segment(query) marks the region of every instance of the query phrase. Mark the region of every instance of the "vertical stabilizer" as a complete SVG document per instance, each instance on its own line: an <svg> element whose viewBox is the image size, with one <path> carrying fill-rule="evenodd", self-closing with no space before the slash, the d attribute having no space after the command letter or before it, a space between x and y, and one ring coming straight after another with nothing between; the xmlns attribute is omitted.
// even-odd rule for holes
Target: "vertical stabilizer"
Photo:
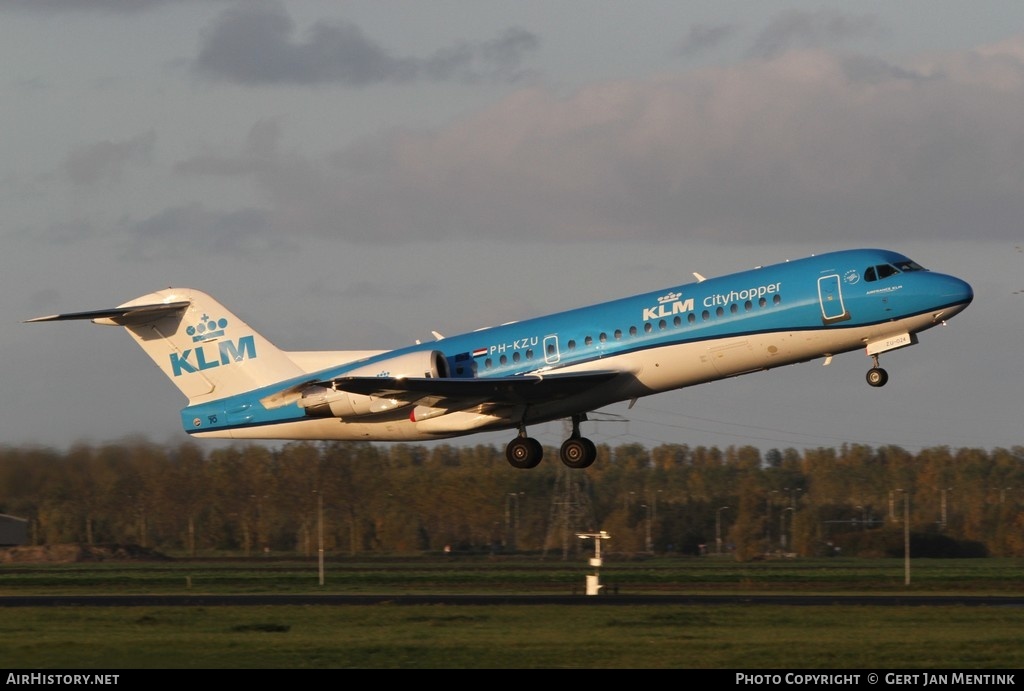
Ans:
<svg viewBox="0 0 1024 691"><path fill-rule="evenodd" d="M122 326L187 398L190 404L218 399L254 389L303 374L303 370L282 351L210 296L197 290L168 288L136 299L112 309L54 315L27 320L31 322L79 319L87 319L99 324Z"/></svg>

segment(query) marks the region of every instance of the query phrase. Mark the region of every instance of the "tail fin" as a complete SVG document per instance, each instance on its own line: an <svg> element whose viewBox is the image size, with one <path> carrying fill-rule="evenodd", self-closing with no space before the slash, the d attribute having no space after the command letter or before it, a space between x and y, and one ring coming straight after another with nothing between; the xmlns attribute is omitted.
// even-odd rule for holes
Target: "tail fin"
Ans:
<svg viewBox="0 0 1024 691"><path fill-rule="evenodd" d="M303 370L285 353L263 337L210 296L197 290L168 288L133 300L111 309L53 315L27 320L33 322L86 319L98 324L122 326L187 398L190 405L218 399L262 387L303 374Z"/></svg>

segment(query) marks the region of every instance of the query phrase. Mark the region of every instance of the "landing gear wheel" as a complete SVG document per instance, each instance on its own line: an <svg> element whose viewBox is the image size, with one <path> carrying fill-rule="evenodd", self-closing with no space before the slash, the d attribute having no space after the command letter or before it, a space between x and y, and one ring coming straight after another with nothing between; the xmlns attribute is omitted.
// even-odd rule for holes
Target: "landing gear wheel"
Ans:
<svg viewBox="0 0 1024 691"><path fill-rule="evenodd" d="M872 367L867 373L866 377L868 384L874 387L880 387L885 385L888 380L888 373L884 369L877 367Z"/></svg>
<svg viewBox="0 0 1024 691"><path fill-rule="evenodd" d="M596 458L596 447L590 439L583 437L571 437L562 444L560 451L560 456L563 464L570 468L577 469L587 468L592 465Z"/></svg>
<svg viewBox="0 0 1024 691"><path fill-rule="evenodd" d="M542 459L543 455L543 446L535 439L523 436L514 438L506 447L506 457L509 463L514 467L520 469L530 469L536 467Z"/></svg>

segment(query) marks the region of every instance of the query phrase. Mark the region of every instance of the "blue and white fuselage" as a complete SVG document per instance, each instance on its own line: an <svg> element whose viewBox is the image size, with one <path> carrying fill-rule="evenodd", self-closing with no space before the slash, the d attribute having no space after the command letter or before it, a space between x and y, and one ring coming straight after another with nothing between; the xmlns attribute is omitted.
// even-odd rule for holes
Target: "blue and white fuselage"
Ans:
<svg viewBox="0 0 1024 691"><path fill-rule="evenodd" d="M141 297L115 309L39 318L45 320L80 318L125 326L190 400L181 413L184 429L193 436L247 439L425 440L499 429L519 429L506 451L510 464L531 468L540 461L541 446L526 434L527 426L556 419L571 418L574 431L561 450L563 463L584 468L594 461L594 445L578 433L586 414L606 405L725 378L862 349L874 360L866 378L874 387L885 384L888 376L878 365L879 353L917 343L917 334L941 323L963 310L973 299L972 287L958 278L926 270L902 254L882 249L858 249L830 253L678 285L644 294L385 351L287 352L279 350L210 297L196 290L170 289Z"/></svg>

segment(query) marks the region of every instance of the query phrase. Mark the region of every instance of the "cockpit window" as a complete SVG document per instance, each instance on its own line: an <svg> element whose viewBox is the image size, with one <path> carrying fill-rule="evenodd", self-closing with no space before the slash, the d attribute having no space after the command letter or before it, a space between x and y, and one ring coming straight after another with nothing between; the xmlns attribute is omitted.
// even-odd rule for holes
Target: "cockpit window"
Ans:
<svg viewBox="0 0 1024 691"><path fill-rule="evenodd" d="M865 281L874 281L883 279L903 272L922 271L925 269L911 260L899 261L896 265L888 264L882 264L870 267L864 271L864 276Z"/></svg>
<svg viewBox="0 0 1024 691"><path fill-rule="evenodd" d="M882 264L875 267L879 279L883 279L896 274L899 273L897 268L889 264Z"/></svg>
<svg viewBox="0 0 1024 691"><path fill-rule="evenodd" d="M925 270L922 266L911 260L905 260L907 261L898 262L895 266L902 272L921 271Z"/></svg>

